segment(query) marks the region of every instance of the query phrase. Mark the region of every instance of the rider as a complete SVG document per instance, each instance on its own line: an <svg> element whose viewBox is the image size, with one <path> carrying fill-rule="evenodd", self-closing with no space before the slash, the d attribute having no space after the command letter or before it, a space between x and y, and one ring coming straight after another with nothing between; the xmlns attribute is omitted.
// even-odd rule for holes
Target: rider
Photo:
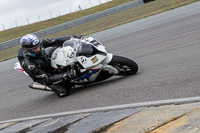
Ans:
<svg viewBox="0 0 200 133"><path fill-rule="evenodd" d="M47 39L41 39L37 36L34 34L27 34L21 38L20 43L22 47L18 50L18 59L20 63L20 64L27 74L31 77L34 82L38 82L46 85L52 89L58 96L64 96L68 94L68 89L63 86L62 84L58 83L59 82L65 81L75 76L76 72L74 74L74 71L69 73L66 72L58 74L51 74L51 70L50 63L48 56L45 52L44 48L51 47L51 46L56 47L62 46L63 43L73 37L75 38L79 38L79 40L82 36L83 35L79 35L62 37Z"/></svg>

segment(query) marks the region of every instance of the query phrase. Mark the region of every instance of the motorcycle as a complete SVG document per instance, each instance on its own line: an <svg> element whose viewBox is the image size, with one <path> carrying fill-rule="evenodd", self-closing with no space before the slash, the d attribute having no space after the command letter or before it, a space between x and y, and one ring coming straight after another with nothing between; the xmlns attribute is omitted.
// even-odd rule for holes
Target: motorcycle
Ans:
<svg viewBox="0 0 200 133"><path fill-rule="evenodd" d="M73 72L73 70L79 71L78 75L70 80L70 84L71 86L80 85L85 85L102 81L107 79L115 75L116 76L126 76L136 74L138 70L138 66L137 63L130 59L125 57L114 55L112 53L108 53L102 43L92 37L85 37L81 39L71 38L71 39L64 42L62 47L51 48L47 48L45 51L48 55L50 59L51 66L53 69L54 73L67 72ZM52 91L52 89L45 85L38 83L34 82L30 84L29 83L29 87L33 89L47 91ZM15 62L14 69L17 71L21 71L25 74L28 75L23 69L20 64L19 62Z"/></svg>

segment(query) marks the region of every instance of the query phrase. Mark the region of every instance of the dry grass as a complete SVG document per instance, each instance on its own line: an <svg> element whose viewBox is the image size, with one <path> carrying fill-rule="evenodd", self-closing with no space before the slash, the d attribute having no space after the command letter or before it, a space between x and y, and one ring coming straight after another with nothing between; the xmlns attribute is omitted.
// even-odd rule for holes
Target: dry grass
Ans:
<svg viewBox="0 0 200 133"><path fill-rule="evenodd" d="M123 11L106 17L84 24L65 30L51 35L46 37L47 38L55 37L59 36L63 36L79 34L87 35L116 26L122 24L136 20L153 15L159 13L176 8L193 2L200 1L198 0L157 0L140 6L138 7ZM0 61L1 61L12 58L12 57L16 57L19 46L16 46L5 50L2 50L0 53ZM122 0L114 0L117 2L124 1ZM129 0L123 0L126 1L131 1ZM119 2L118 5L120 5ZM31 32L26 32L29 33ZM25 34L27 33L22 33Z"/></svg>
<svg viewBox="0 0 200 133"><path fill-rule="evenodd" d="M157 0L146 4L142 5L138 7L126 10L100 19L89 22L85 24L80 25L76 27L71 28L57 33L47 36L47 38L51 38L52 37L70 35L77 34L81 34L86 35L97 32L103 30L113 27L129 22L133 21L150 16L166 11L194 2L199 1L197 0Z"/></svg>

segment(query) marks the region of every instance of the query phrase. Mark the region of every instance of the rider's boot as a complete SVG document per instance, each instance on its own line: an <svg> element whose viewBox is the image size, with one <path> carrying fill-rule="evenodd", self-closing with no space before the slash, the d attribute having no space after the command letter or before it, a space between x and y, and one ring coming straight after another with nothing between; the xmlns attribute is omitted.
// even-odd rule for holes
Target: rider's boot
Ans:
<svg viewBox="0 0 200 133"><path fill-rule="evenodd" d="M58 95L56 96L62 97L70 95L69 94L69 89L64 87L62 84L55 84L53 85L49 85L49 86L52 90L53 91Z"/></svg>

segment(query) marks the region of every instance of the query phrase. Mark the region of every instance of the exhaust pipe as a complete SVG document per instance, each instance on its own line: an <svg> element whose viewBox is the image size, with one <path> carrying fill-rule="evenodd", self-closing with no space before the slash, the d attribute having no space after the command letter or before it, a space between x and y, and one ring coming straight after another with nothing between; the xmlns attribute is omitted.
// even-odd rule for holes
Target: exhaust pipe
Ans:
<svg viewBox="0 0 200 133"><path fill-rule="evenodd" d="M52 91L52 89L45 85L37 83L38 82L32 82L34 83L30 83L29 86L31 89L39 90L46 91Z"/></svg>

